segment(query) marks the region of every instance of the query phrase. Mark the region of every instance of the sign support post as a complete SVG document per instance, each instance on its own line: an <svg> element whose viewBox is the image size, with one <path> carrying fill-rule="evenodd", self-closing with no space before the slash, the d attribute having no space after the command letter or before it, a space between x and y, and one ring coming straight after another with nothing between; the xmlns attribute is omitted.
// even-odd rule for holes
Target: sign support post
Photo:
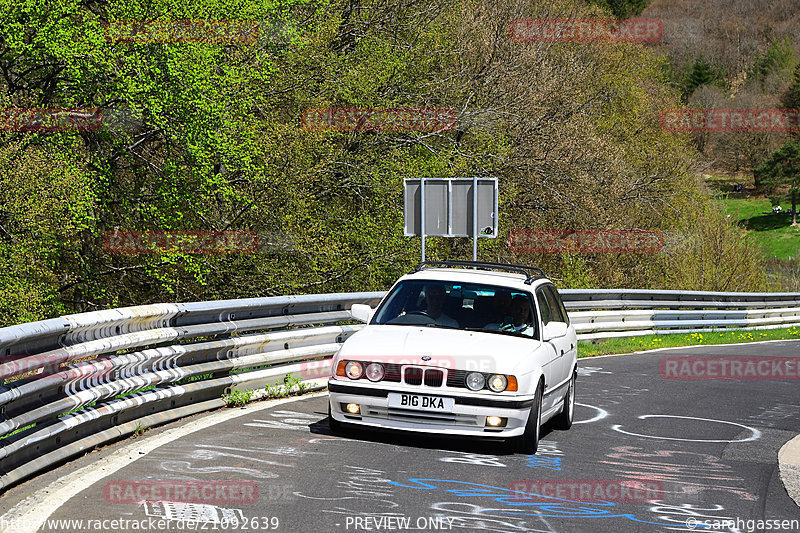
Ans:
<svg viewBox="0 0 800 533"><path fill-rule="evenodd" d="M478 181L477 177L473 177L473 214L472 218L473 226L473 261L477 261L477 254L478 232Z"/></svg>
<svg viewBox="0 0 800 533"><path fill-rule="evenodd" d="M425 260L425 234L426 236L425 227L425 178L421 178L420 183L420 215L421 237L421 261L424 262Z"/></svg>

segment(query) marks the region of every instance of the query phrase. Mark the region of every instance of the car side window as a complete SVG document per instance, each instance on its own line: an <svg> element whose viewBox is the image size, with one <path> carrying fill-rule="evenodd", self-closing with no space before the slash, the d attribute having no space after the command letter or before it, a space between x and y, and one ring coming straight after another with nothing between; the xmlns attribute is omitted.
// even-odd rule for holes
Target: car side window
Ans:
<svg viewBox="0 0 800 533"><path fill-rule="evenodd" d="M564 322L569 326L570 322L568 314L561 298L555 286L549 286L549 291L551 294L556 305L559 309Z"/></svg>
<svg viewBox="0 0 800 533"><path fill-rule="evenodd" d="M546 298L542 289L538 289L536 292L537 301L539 306L542 319L543 326L546 326L551 320L551 311L546 299Z"/></svg>
<svg viewBox="0 0 800 533"><path fill-rule="evenodd" d="M563 315L560 307L557 302L553 293L553 288L549 286L542 290L544 292L551 311L551 320L555 322L559 322L566 323L566 319Z"/></svg>

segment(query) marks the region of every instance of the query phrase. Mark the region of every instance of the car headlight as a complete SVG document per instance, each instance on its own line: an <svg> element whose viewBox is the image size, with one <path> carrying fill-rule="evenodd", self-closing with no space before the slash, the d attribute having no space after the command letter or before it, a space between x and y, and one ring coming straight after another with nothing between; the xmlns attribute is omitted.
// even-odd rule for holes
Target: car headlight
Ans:
<svg viewBox="0 0 800 533"><path fill-rule="evenodd" d="M490 376L488 381L488 385L491 390L495 392L500 392L504 391L507 387L508 383L508 379L502 375L495 374Z"/></svg>
<svg viewBox="0 0 800 533"><path fill-rule="evenodd" d="M476 391L483 389L485 384L485 378L483 374L479 372L472 372L466 376L466 383L467 387L471 390Z"/></svg>
<svg viewBox="0 0 800 533"><path fill-rule="evenodd" d="M367 365L365 374L367 378L371 381L376 382L382 380L385 374L385 371L383 365L379 363L374 362Z"/></svg>
<svg viewBox="0 0 800 533"><path fill-rule="evenodd" d="M362 363L355 361L351 361L346 364L345 368L345 372L347 376L351 379L358 379L363 376L364 370Z"/></svg>

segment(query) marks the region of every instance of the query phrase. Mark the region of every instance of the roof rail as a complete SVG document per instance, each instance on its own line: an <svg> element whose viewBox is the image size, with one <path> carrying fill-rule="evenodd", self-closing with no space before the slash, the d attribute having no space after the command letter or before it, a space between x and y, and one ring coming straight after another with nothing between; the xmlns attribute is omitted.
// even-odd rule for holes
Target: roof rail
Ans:
<svg viewBox="0 0 800 533"><path fill-rule="evenodd" d="M530 285L536 278L547 277L543 270L537 267L512 264L476 261L452 260L445 260L443 261L423 261L416 267L412 273L423 270L428 267L436 267L461 266L485 269L502 270L520 273L526 276L525 284ZM529 271L533 271L537 274L534 275Z"/></svg>

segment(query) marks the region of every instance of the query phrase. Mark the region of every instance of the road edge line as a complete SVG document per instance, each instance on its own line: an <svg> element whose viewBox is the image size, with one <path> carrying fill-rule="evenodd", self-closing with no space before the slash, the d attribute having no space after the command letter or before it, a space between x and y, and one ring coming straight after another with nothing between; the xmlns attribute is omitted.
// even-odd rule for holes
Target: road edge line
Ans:
<svg viewBox="0 0 800 533"><path fill-rule="evenodd" d="M151 452L175 440L226 421L283 404L328 395L327 388L323 390L303 395L251 403L236 409L226 409L204 415L181 426L167 429L157 435L143 435L130 444L71 473L61 477L17 503L0 516L0 524L9 524L9 527L3 528L0 533L35 533L41 528L54 512L79 493L126 466L146 456ZM102 469L97 466L98 461L102 461Z"/></svg>

